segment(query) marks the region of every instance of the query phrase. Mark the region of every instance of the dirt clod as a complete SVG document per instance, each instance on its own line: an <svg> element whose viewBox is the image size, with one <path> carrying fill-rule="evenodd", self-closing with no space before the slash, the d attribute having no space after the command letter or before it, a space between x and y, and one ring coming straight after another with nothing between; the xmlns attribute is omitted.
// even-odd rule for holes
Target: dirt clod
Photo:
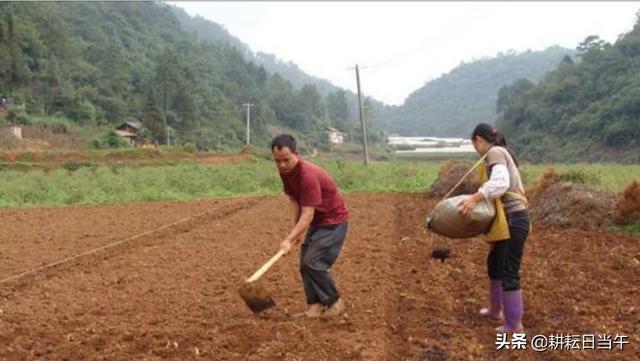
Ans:
<svg viewBox="0 0 640 361"><path fill-rule="evenodd" d="M431 254L431 258L438 259L442 262L446 261L444 260L450 257L451 249L447 248L438 247L433 250Z"/></svg>

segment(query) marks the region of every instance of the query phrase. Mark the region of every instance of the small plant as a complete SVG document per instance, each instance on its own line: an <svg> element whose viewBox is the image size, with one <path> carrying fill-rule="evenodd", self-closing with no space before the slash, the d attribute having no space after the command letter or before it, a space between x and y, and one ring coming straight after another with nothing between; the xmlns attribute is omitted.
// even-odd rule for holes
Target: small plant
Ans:
<svg viewBox="0 0 640 361"><path fill-rule="evenodd" d="M192 153L192 154L197 152L198 149L197 148L195 144L193 143L187 142L189 143L185 143L182 147L185 152Z"/></svg>
<svg viewBox="0 0 640 361"><path fill-rule="evenodd" d="M93 169L95 168L95 165L87 162L82 162L68 161L63 164L62 167L63 168L71 172L74 172L83 167L85 167Z"/></svg>
<svg viewBox="0 0 640 361"><path fill-rule="evenodd" d="M632 222L627 222L619 225L613 224L612 224L610 228L610 232L613 233L624 233L630 235L640 235L640 223Z"/></svg>
<svg viewBox="0 0 640 361"><path fill-rule="evenodd" d="M76 162L72 161L68 161L63 164L63 168L69 171L75 171L80 168L80 164Z"/></svg>

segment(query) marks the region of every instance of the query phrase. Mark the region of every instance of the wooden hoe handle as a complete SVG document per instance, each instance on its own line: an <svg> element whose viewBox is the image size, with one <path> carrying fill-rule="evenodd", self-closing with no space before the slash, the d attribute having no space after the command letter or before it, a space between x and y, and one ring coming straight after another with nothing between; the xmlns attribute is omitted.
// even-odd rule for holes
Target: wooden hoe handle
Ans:
<svg viewBox="0 0 640 361"><path fill-rule="evenodd" d="M261 267L250 277L248 278L246 282L253 282L257 280L273 266L284 254L283 250L279 250L276 254Z"/></svg>

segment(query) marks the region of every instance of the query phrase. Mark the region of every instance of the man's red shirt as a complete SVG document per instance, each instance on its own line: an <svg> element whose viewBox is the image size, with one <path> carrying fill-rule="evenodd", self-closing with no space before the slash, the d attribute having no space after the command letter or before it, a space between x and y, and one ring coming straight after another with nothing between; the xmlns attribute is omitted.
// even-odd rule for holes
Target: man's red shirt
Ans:
<svg viewBox="0 0 640 361"><path fill-rule="evenodd" d="M290 173L284 174L280 173L285 193L294 198L301 207L313 207L315 211L311 226L333 225L342 223L348 220L348 210L342 197L334 181L326 170L311 163L300 159L297 165Z"/></svg>

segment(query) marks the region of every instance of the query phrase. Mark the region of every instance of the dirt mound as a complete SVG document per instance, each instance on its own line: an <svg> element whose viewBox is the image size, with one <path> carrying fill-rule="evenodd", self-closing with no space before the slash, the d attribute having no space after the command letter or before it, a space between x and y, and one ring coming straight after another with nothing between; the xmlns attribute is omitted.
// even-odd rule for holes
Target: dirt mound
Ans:
<svg viewBox="0 0 640 361"><path fill-rule="evenodd" d="M246 145L240 150L238 154L243 155L245 155L254 156L259 154L259 152L257 148L251 145Z"/></svg>
<svg viewBox="0 0 640 361"><path fill-rule="evenodd" d="M535 197L531 203L531 210L533 222L547 226L552 226L568 228L574 228L591 231L595 231L606 227L610 220L610 212L614 206L615 197L612 193L586 185L567 182L555 182L547 185L544 189L538 189Z"/></svg>
<svg viewBox="0 0 640 361"><path fill-rule="evenodd" d="M438 177L431 186L427 195L438 198L444 197L451 188L457 184L460 180L472 166L472 164L467 162L462 162L448 161L440 169ZM464 194L471 194L477 191L481 184L478 172L474 171L456 189L450 196L454 196Z"/></svg>
<svg viewBox="0 0 640 361"><path fill-rule="evenodd" d="M640 223L640 182L634 181L625 188L625 189L619 196L617 201L613 219L615 223L622 224L632 222Z"/></svg>
<svg viewBox="0 0 640 361"><path fill-rule="evenodd" d="M525 191L528 201L533 201L537 196L545 191L545 190L558 181L559 175L554 167L547 166L544 170L542 175L530 186Z"/></svg>

